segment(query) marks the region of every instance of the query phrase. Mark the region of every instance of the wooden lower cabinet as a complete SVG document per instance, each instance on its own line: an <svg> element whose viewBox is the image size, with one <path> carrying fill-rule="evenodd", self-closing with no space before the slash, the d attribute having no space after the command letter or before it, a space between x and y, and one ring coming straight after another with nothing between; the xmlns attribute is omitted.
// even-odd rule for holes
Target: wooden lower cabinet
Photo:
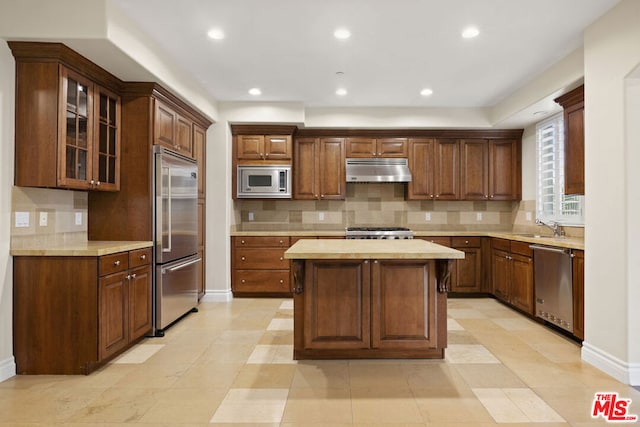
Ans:
<svg viewBox="0 0 640 427"><path fill-rule="evenodd" d="M286 236L237 236L232 238L232 255L231 259L232 265L232 291L234 296L291 296L290 281L290 273L289 260L284 260L284 253L290 246L290 238Z"/></svg>
<svg viewBox="0 0 640 427"><path fill-rule="evenodd" d="M446 342L446 294L436 292L435 260L318 260L296 261L298 268L304 264L304 284L295 295L294 359L318 358L387 358L392 357L423 358L443 358Z"/></svg>
<svg viewBox="0 0 640 427"><path fill-rule="evenodd" d="M572 270L573 276L573 316L574 330L573 335L582 340L584 339L584 251L580 250L573 250Z"/></svg>
<svg viewBox="0 0 640 427"><path fill-rule="evenodd" d="M486 292L483 288L483 264L482 237L452 237L432 236L418 237L427 241L456 249L465 252L465 259L453 260L453 267L450 292L454 294L463 293L475 293Z"/></svg>
<svg viewBox="0 0 640 427"><path fill-rule="evenodd" d="M454 278L452 282L451 292L462 293L482 292L482 262L481 237L453 237L451 247L465 253L465 259L455 260Z"/></svg>
<svg viewBox="0 0 640 427"><path fill-rule="evenodd" d="M526 243L493 238L492 247L492 273L493 293L497 298L530 315L534 314L533 260L531 250Z"/></svg>
<svg viewBox="0 0 640 427"><path fill-rule="evenodd" d="M14 351L17 374L88 374L129 347L152 329L152 311L151 248L136 250L98 257L94 256L14 256Z"/></svg>

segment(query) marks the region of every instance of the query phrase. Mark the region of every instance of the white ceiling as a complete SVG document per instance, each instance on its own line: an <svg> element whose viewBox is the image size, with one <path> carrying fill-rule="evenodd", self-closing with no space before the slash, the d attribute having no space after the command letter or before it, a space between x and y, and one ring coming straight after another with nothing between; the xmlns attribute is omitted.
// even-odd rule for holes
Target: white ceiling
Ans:
<svg viewBox="0 0 640 427"><path fill-rule="evenodd" d="M206 88L217 101L297 101L311 107L374 106L436 107L491 107L524 85L554 63L581 46L583 29L613 6L618 0L255 0L112 0L158 44L168 57L181 66ZM470 25L476 25L480 31L478 38L467 40L461 37L462 29ZM347 27L353 35L347 40L336 40L332 34L337 27ZM226 39L218 41L208 38L207 33L213 26L225 30ZM248 88L261 87L262 95L256 98L248 94ZM422 97L419 93L425 86L434 90L432 97ZM338 87L347 88L348 96L340 97L334 93Z"/></svg>

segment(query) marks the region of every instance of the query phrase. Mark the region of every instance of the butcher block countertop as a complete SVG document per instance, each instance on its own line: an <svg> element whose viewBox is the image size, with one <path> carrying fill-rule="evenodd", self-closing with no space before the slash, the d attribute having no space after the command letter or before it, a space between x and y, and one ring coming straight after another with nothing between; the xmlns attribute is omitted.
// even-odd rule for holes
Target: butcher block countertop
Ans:
<svg viewBox="0 0 640 427"><path fill-rule="evenodd" d="M121 252L152 247L153 241L85 241L83 242L73 242L47 246L40 246L32 248L15 248L10 250L10 255L15 256L101 256Z"/></svg>
<svg viewBox="0 0 640 427"><path fill-rule="evenodd" d="M301 239L283 253L286 259L416 259L464 259L464 252L446 247L419 239L393 240L377 240L355 239L344 240L336 239L321 240L315 239Z"/></svg>

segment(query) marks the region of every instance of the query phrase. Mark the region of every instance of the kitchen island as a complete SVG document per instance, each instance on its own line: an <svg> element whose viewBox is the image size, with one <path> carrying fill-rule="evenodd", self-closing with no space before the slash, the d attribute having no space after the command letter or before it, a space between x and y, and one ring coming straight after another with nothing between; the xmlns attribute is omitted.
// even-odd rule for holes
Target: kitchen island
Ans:
<svg viewBox="0 0 640 427"><path fill-rule="evenodd" d="M447 346L446 311L446 298L451 272L451 260L464 258L463 252L419 239L397 240L322 240L304 239L298 241L285 252L285 258L293 260L294 326L294 359L397 358L444 358L444 350Z"/></svg>

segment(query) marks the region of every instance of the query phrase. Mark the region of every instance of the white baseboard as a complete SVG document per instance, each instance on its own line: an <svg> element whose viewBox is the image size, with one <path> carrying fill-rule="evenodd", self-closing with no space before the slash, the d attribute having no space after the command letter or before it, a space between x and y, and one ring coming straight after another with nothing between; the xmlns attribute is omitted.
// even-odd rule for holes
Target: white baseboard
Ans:
<svg viewBox="0 0 640 427"><path fill-rule="evenodd" d="M634 386L640 385L640 364L636 363L627 363L604 351L585 342L583 342L581 353L581 359L611 376L622 383Z"/></svg>
<svg viewBox="0 0 640 427"><path fill-rule="evenodd" d="M0 383L16 375L16 367L15 360L13 356L12 356L4 360L0 361Z"/></svg>
<svg viewBox="0 0 640 427"><path fill-rule="evenodd" d="M201 299L201 302L228 302L233 299L233 295L231 290L226 290L222 291L218 290L207 290L205 294Z"/></svg>

